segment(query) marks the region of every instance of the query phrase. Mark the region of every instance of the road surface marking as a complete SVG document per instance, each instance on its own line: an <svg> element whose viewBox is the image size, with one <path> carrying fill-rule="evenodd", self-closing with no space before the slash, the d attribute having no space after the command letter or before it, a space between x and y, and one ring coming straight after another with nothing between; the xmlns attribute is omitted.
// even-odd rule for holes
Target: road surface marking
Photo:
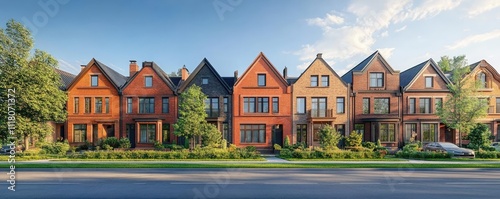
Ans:
<svg viewBox="0 0 500 199"><path fill-rule="evenodd" d="M444 184L455 185L500 185L500 182L448 182L450 183L446 183Z"/></svg>
<svg viewBox="0 0 500 199"><path fill-rule="evenodd" d="M267 184L280 185L300 185L315 184L319 184L317 183L304 183L296 182L298 183L290 182L281 183L279 182L266 182L263 184Z"/></svg>

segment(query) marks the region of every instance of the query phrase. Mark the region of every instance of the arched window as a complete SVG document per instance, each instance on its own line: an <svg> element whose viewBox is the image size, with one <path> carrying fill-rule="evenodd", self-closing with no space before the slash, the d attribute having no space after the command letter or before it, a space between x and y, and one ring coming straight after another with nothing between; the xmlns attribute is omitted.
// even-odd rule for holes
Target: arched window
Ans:
<svg viewBox="0 0 500 199"><path fill-rule="evenodd" d="M480 87L483 88L487 88L486 74L483 72L482 72L478 75L478 79L480 82Z"/></svg>

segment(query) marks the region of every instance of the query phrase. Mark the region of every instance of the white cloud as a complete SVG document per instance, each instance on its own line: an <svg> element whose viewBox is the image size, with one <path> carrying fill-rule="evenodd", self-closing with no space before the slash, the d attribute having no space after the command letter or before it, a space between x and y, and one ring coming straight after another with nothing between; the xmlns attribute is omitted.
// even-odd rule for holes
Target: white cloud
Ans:
<svg viewBox="0 0 500 199"><path fill-rule="evenodd" d="M385 32L382 32L380 36L383 37L388 37L389 35L388 31L383 31Z"/></svg>
<svg viewBox="0 0 500 199"><path fill-rule="evenodd" d="M378 49L378 50L383 57L387 59L388 59L392 56L393 52L396 49L394 48L380 48L382 49Z"/></svg>
<svg viewBox="0 0 500 199"><path fill-rule="evenodd" d="M496 0L484 0L482 1L474 1L473 4L468 12L468 16L471 18L481 14L488 11L492 10L498 7L500 7L500 1Z"/></svg>
<svg viewBox="0 0 500 199"><path fill-rule="evenodd" d="M395 32L400 32L406 29L407 27L407 25L404 26L400 28L395 30Z"/></svg>
<svg viewBox="0 0 500 199"><path fill-rule="evenodd" d="M407 19L412 21L419 20L432 17L438 15L440 12L454 9L455 8L460 5L461 1L462 0L442 0L438 1L432 0L426 0L424 1L418 1L420 4L414 7L404 11L400 13L400 14L395 20L395 22L401 22L407 20Z"/></svg>
<svg viewBox="0 0 500 199"><path fill-rule="evenodd" d="M62 59L58 59L59 65L59 69L64 71L76 74L80 72L80 68L78 67L76 67L66 61Z"/></svg>
<svg viewBox="0 0 500 199"><path fill-rule="evenodd" d="M460 40L449 46L446 47L450 50L452 50L466 47L473 44L482 42L494 39L500 37L500 29L495 30L490 32L480 34L472 35Z"/></svg>
<svg viewBox="0 0 500 199"><path fill-rule="evenodd" d="M344 18L341 17L334 14L327 13L325 17L323 18L319 18L319 17L306 20L309 25L313 25L318 26L322 28L330 28L331 25L339 25L343 23L344 22Z"/></svg>
<svg viewBox="0 0 500 199"><path fill-rule="evenodd" d="M368 1L362 0L354 0L347 7L347 13L341 13L337 15L332 14L328 14L323 18L317 18L307 19L308 25L321 27L323 33L322 37L315 42L303 45L301 49L294 52L302 62L310 62L318 52L322 52L325 59L339 61L346 60L358 55L367 55L373 52L373 47L376 42L375 36L386 37L390 34L386 31L388 27L397 23L424 19L432 17L443 11L454 9L460 4L460 1L448 0L438 1L426 0L414 6L412 1L406 0L395 1L387 0ZM394 48L380 49L388 56L392 55ZM305 69L304 63L296 67L300 69ZM407 26L405 25L397 31L403 31ZM338 13L336 10L329 13ZM355 16L351 18L345 16ZM344 16L345 18L339 17Z"/></svg>

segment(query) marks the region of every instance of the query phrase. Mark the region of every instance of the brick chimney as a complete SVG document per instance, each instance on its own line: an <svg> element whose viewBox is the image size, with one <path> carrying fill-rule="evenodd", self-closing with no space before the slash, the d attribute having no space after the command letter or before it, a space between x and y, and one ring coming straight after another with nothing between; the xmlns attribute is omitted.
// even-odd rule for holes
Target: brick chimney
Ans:
<svg viewBox="0 0 500 199"><path fill-rule="evenodd" d="M284 79L287 79L288 78L287 73L287 68L285 65L285 68L283 70L283 75Z"/></svg>
<svg viewBox="0 0 500 199"><path fill-rule="evenodd" d="M130 77L131 77L136 73L139 71L139 67L136 62L136 60L130 60L129 70L130 72Z"/></svg>
<svg viewBox="0 0 500 199"><path fill-rule="evenodd" d="M186 65L184 65L181 70L181 80L185 80L184 81L188 78L189 74L189 72L185 66Z"/></svg>
<svg viewBox="0 0 500 199"><path fill-rule="evenodd" d="M238 70L235 70L234 73L234 81L237 81L238 79Z"/></svg>
<svg viewBox="0 0 500 199"><path fill-rule="evenodd" d="M85 69L86 65L80 65L81 67L81 71L83 71Z"/></svg>
<svg viewBox="0 0 500 199"><path fill-rule="evenodd" d="M322 58L322 53L318 53L317 56L317 58Z"/></svg>

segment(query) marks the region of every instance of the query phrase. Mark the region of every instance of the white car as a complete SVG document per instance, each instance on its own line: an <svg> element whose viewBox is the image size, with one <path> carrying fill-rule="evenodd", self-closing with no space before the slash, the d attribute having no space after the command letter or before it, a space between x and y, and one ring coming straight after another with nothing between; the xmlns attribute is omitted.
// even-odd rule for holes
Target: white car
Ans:
<svg viewBox="0 0 500 199"><path fill-rule="evenodd" d="M495 151L500 151L500 142L493 142L491 146L495 148L497 150Z"/></svg>

